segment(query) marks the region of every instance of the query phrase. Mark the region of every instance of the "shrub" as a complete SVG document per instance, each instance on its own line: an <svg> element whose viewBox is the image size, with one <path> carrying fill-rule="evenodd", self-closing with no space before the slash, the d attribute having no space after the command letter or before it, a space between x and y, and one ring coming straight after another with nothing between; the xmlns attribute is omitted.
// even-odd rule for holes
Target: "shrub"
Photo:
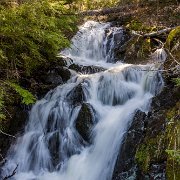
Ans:
<svg viewBox="0 0 180 180"><path fill-rule="evenodd" d="M30 3L25 3L15 8L1 8L0 11L0 64L3 68L12 70L17 69L25 72L29 74L38 66L49 61L53 61L55 58L59 50L69 46L69 42L67 33L71 32L76 30L76 22L74 16L70 16L62 15L67 13L67 9L59 3L44 0L40 1L34 1Z"/></svg>

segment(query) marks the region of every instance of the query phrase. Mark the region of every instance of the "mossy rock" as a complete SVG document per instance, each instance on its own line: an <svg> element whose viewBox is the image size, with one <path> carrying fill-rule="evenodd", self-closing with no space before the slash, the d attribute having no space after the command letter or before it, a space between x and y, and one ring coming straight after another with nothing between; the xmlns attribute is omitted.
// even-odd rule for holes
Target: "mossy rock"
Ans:
<svg viewBox="0 0 180 180"><path fill-rule="evenodd" d="M140 144L136 152L135 159L140 169L144 174L148 173L152 164L158 164L164 162L166 162L166 175L168 179L172 179L173 175L174 175L179 178L178 169L179 171L179 154L178 156L174 156L174 159L168 152L167 154L168 150L172 151L179 152L180 149L179 144L179 133L180 129L179 112L179 102L177 102L175 106L171 108L166 110L165 115L166 113L166 120L165 129L160 131L159 132L156 136L152 138L146 135L144 142Z"/></svg>
<svg viewBox="0 0 180 180"><path fill-rule="evenodd" d="M155 138L147 139L145 143L140 145L136 152L135 158L137 163L141 169L144 173L147 173L151 164L159 162L162 162L166 160L167 156L165 152L166 146L166 140L164 138L164 134L160 134L162 135L159 135Z"/></svg>
<svg viewBox="0 0 180 180"><path fill-rule="evenodd" d="M180 109L180 102L177 102L175 106L170 109L166 112L166 116L168 119L169 120L170 120L176 116L178 113L179 115Z"/></svg>
<svg viewBox="0 0 180 180"><path fill-rule="evenodd" d="M147 63L147 59L148 60L151 53L151 43L150 39L146 38L144 38L141 36L134 35L125 45L121 47L121 51L125 51L125 57L124 62L134 64L140 64Z"/></svg>

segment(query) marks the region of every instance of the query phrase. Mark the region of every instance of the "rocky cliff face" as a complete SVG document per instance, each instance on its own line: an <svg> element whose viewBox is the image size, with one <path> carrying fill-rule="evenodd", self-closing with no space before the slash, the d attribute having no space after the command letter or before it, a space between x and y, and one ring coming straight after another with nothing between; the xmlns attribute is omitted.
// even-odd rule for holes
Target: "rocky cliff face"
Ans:
<svg viewBox="0 0 180 180"><path fill-rule="evenodd" d="M134 118L133 122L130 126L128 131L124 138L123 144L118 157L116 163L113 176L113 180L124 180L129 178L136 179L173 179L173 174L177 179L179 178L178 167L178 163L176 160L172 160L166 151L171 149L178 148L178 143L179 114L179 102L180 98L179 89L171 80L172 76L167 74L164 76L165 80L165 86L160 94L153 98L151 107L150 111L147 115L141 111L137 111Z"/></svg>

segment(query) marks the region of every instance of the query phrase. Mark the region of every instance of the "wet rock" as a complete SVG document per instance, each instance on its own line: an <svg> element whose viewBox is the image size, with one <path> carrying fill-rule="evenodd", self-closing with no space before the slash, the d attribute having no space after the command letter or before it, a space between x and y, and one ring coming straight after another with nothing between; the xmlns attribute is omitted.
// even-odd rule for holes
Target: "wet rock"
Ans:
<svg viewBox="0 0 180 180"><path fill-rule="evenodd" d="M86 141L90 143L91 141L91 133L92 129L94 126L94 125L97 121L94 109L93 108L89 103L83 103L78 116L76 120L76 128L79 133L83 138Z"/></svg>
<svg viewBox="0 0 180 180"><path fill-rule="evenodd" d="M149 179L161 180L165 180L166 178L165 172L166 166L165 161L164 163L154 164L151 165L149 171L149 176L150 178Z"/></svg>
<svg viewBox="0 0 180 180"><path fill-rule="evenodd" d="M125 49L120 48L129 40L131 36L128 30L126 29L117 28L112 27L106 32L107 36L107 44L106 51L111 53L108 53L110 57L108 57L108 62L110 62L114 63L118 61L123 61L125 57ZM113 44L113 51L112 48L112 42Z"/></svg>
<svg viewBox="0 0 180 180"><path fill-rule="evenodd" d="M48 148L52 158L52 162L54 167L56 167L58 163L59 163L61 159L60 160L59 154L60 148L59 150L60 146L59 133L57 132L53 134L50 138L48 144Z"/></svg>
<svg viewBox="0 0 180 180"><path fill-rule="evenodd" d="M73 62L73 60L71 58L61 55L57 57L57 59L58 65L66 67L69 67Z"/></svg>
<svg viewBox="0 0 180 180"><path fill-rule="evenodd" d="M63 83L61 76L55 71L57 70L51 70L53 71L49 71L46 80L45 78L45 83L50 84L54 84L52 85L57 86Z"/></svg>
<svg viewBox="0 0 180 180"><path fill-rule="evenodd" d="M71 73L69 69L66 67L58 67L57 70L58 75L61 76L61 77L63 81L63 83L67 82L71 77Z"/></svg>
<svg viewBox="0 0 180 180"><path fill-rule="evenodd" d="M42 73L42 75L41 75L39 80L37 80L41 82L41 83L53 85L55 87L61 84L66 82L70 79L71 75L70 69L69 71L68 68L59 66L55 66L57 67L52 67L48 70L47 74L46 72Z"/></svg>
<svg viewBox="0 0 180 180"><path fill-rule="evenodd" d="M73 105L77 105L81 104L86 100L86 96L84 92L83 84L81 82L80 84L76 86L76 87L71 90L67 96L68 101L72 103Z"/></svg>
<svg viewBox="0 0 180 180"><path fill-rule="evenodd" d="M8 134L12 135L16 137L20 134L22 134L24 130L23 129L28 116L28 112L29 108L28 107L24 107L19 105L9 106L7 108L10 117L3 122L3 119L1 123L1 125L6 128L2 130ZM4 158L10 146L10 145L17 139L10 136L8 136L4 134L0 133L0 153ZM0 161L4 160L3 159L2 160L0 156ZM18 132L18 134L16 133Z"/></svg>
<svg viewBox="0 0 180 180"><path fill-rule="evenodd" d="M37 69L36 72L34 72L30 79L28 78L29 77L20 79L20 85L25 88L28 89L40 99L40 98L44 97L45 94L52 89L62 84L67 82L71 77L71 72L67 67L63 67L55 64L54 66L41 68Z"/></svg>
<svg viewBox="0 0 180 180"><path fill-rule="evenodd" d="M76 64L72 64L68 67L71 69L76 71L77 72L85 74L91 74L103 71L107 70L106 69L101 67L95 66L84 66Z"/></svg>
<svg viewBox="0 0 180 180"><path fill-rule="evenodd" d="M133 172L131 168L135 168L135 159L134 159L137 147L141 143L143 134L144 133L145 119L146 115L145 113L138 110L136 113L132 123L128 131L123 140L119 155L117 158L116 163L114 170L113 177L112 179L115 180L121 180L124 175L125 174L129 176L131 176Z"/></svg>

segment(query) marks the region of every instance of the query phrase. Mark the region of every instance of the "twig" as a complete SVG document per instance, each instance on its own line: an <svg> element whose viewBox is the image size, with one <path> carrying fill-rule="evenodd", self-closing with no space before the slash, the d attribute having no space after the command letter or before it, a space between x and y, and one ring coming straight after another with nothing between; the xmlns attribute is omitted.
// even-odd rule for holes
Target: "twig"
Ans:
<svg viewBox="0 0 180 180"><path fill-rule="evenodd" d="M180 64L171 53L167 48L165 49L174 61L179 65L180 65Z"/></svg>
<svg viewBox="0 0 180 180"><path fill-rule="evenodd" d="M14 136L6 133L1 130L0 129L0 133L1 133L7 136L15 138L17 137Z"/></svg>
<svg viewBox="0 0 180 180"><path fill-rule="evenodd" d="M18 167L18 163L17 165L13 171L10 175L3 178L3 180L6 180L10 178L16 174L16 171Z"/></svg>
<svg viewBox="0 0 180 180"><path fill-rule="evenodd" d="M3 108L7 113L10 117L12 120L12 116L11 115L6 108Z"/></svg>

